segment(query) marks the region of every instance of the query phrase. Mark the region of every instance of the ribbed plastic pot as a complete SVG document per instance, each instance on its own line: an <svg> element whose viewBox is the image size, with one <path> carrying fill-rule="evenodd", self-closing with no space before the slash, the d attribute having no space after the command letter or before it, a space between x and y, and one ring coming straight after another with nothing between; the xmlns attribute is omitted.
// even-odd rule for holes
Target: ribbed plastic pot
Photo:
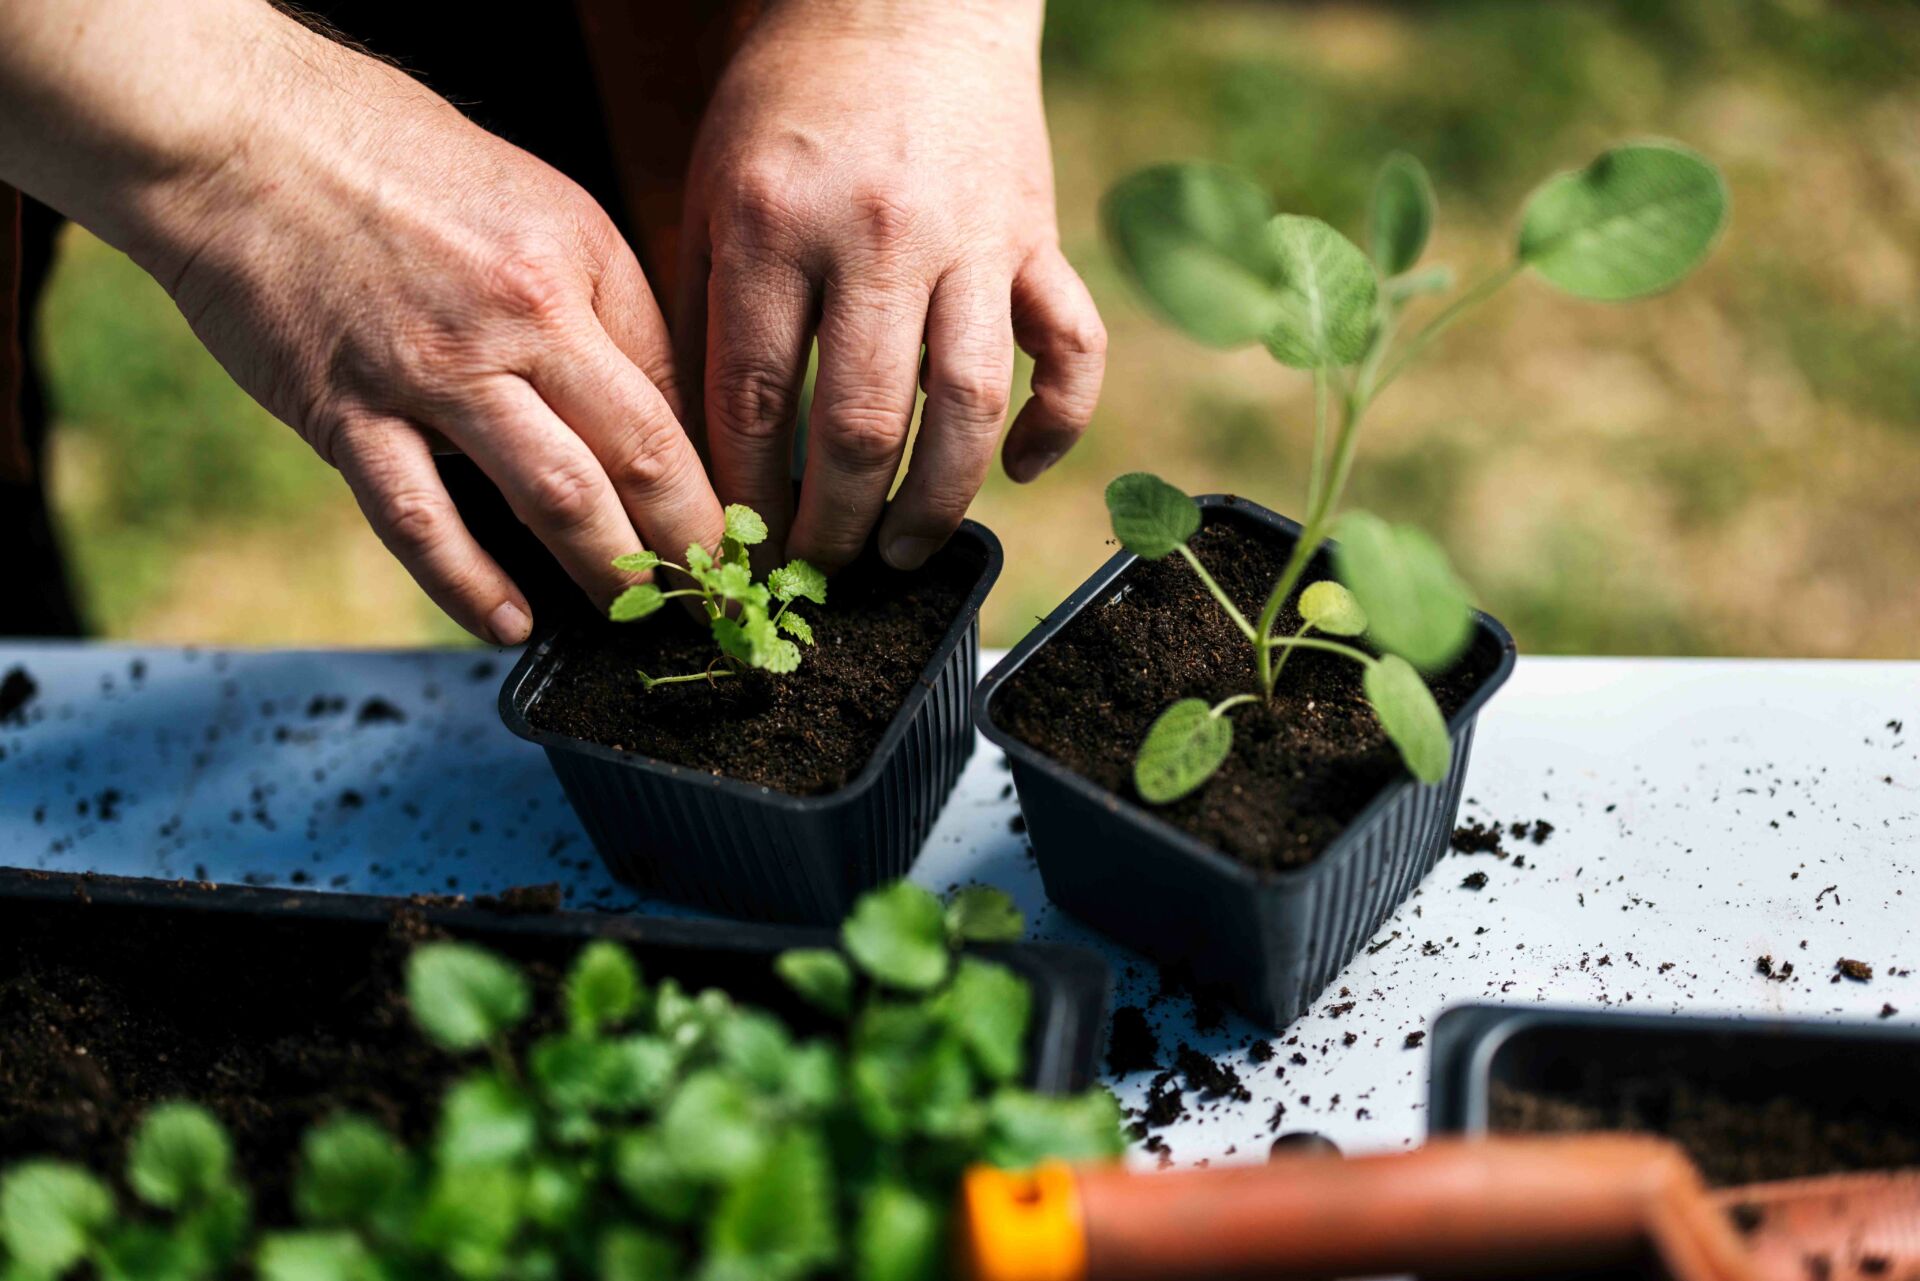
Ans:
<svg viewBox="0 0 1920 1281"><path fill-rule="evenodd" d="M85 921L107 931L150 931L159 920L197 943L170 954L160 1003L175 1002L198 1013L232 993L222 984L248 954L294 955L312 959L314 1018L347 1003L367 977L364 965L385 939L395 912L403 907L431 927L525 960L564 964L589 939L612 938L630 949L650 982L669 976L692 988L714 986L775 1013L808 1035L830 1026L773 975L772 960L789 947L837 947L833 933L805 927L573 911L521 914L372 896L0 868L0 939L30 918L71 955L59 958L74 972L88 973ZM1027 980L1033 995L1024 1082L1043 1094L1076 1092L1093 1083L1103 1046L1112 975L1097 953L1069 945L1024 942L977 946L968 950L1006 965ZM155 1011L163 1026L181 1026L189 1021L162 1008ZM204 945L210 937L225 940L223 949Z"/></svg>
<svg viewBox="0 0 1920 1281"><path fill-rule="evenodd" d="M1783 1096L1803 1101L1829 1115L1850 1114L1884 1127L1920 1133L1920 1099L1911 1088L1920 1054L1920 1028L1901 1024L1766 1019L1469 1005L1448 1009L1434 1023L1430 1038L1429 1132L1434 1135L1479 1135L1489 1132L1491 1092L1495 1083L1550 1096L1579 1089L1583 1082L1671 1074L1731 1099L1761 1105Z"/></svg>
<svg viewBox="0 0 1920 1281"><path fill-rule="evenodd" d="M1253 1020L1276 1030L1302 1014L1445 853L1458 809L1478 712L1510 673L1516 657L1513 639L1498 621L1479 613L1468 657L1486 673L1449 722L1452 762L1442 782L1424 786L1403 770L1311 864L1283 871L1259 872L1172 825L1132 799L1108 791L1007 732L993 718L994 697L1035 654L1085 610L1114 597L1136 557L1124 552L1114 556L1014 648L974 692L974 710L984 735L1006 753L1046 892L1065 911L1162 963L1185 967L1201 989L1219 992ZM1212 494L1198 499L1206 522L1239 521L1288 546L1300 533L1297 523L1242 499ZM1318 559L1313 572L1330 573Z"/></svg>
<svg viewBox="0 0 1920 1281"><path fill-rule="evenodd" d="M867 764L848 785L830 794L802 797L539 729L528 716L564 662L566 629L535 641L509 675L500 694L500 713L511 732L541 745L594 846L615 876L649 893L727 915L769 921L824 924L840 921L863 891L905 876L976 746L969 693L978 674L978 610L1003 565L1000 543L986 527L967 520L953 538L980 557L979 577Z"/></svg>

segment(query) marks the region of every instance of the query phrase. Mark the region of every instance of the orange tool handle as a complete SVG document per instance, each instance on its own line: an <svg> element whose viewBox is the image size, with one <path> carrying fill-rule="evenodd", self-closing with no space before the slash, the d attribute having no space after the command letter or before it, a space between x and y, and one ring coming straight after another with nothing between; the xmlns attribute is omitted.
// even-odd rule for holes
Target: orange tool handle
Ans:
<svg viewBox="0 0 1920 1281"><path fill-rule="evenodd" d="M1440 1142L1411 1153L1346 1159L1306 1155L1250 1166L1135 1175L1120 1167L1044 1166L1029 1176L975 1169L962 1184L958 1245L963 1275L975 1281L1148 1281L1335 1277L1420 1271L1430 1275L1534 1274L1557 1265L1601 1266L1631 1262L1656 1249L1680 1276L1736 1279L1747 1272L1738 1241L1709 1205L1693 1167L1669 1143L1625 1136Z"/></svg>

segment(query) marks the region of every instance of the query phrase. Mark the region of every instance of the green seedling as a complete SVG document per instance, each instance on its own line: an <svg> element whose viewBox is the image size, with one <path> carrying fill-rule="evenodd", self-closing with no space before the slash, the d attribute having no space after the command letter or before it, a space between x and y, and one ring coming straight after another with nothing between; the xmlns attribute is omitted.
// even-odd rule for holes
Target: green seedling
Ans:
<svg viewBox="0 0 1920 1281"><path fill-rule="evenodd" d="M1419 530L1339 508L1354 462L1362 419L1375 400L1449 328L1525 271L1576 297L1615 302L1656 293L1677 283L1706 258L1726 219L1727 195L1719 172L1701 156L1679 145L1651 141L1610 149L1585 168L1548 179L1524 203L1513 258L1477 280L1409 335L1402 332L1403 313L1412 300L1453 288L1449 270L1418 267L1435 219L1433 188L1418 160L1396 154L1379 171L1368 212L1369 253L1320 219L1275 213L1264 191L1234 171L1202 163L1151 167L1117 184L1104 201L1104 224L1122 265L1162 316L1200 342L1227 348L1260 343L1282 364L1310 372L1314 386L1314 431L1301 535L1256 617L1249 619L1217 584L1188 544L1201 526L1198 507L1178 489L1144 472L1121 476L1106 491L1115 535L1126 549L1148 560L1180 554L1252 647L1254 689L1211 705L1194 698L1176 702L1150 727L1136 760L1135 785L1149 803L1169 803L1198 789L1230 755L1233 737L1230 711L1271 700L1288 654L1303 648L1338 654L1363 666L1363 691L1411 772L1426 784L1442 780L1452 759L1446 726L1422 673L1441 670L1458 658L1473 633L1469 595L1436 543ZM1283 611L1327 537L1337 537L1336 581L1310 583L1294 602L1303 625L1286 635L1276 630Z"/></svg>
<svg viewBox="0 0 1920 1281"><path fill-rule="evenodd" d="M790 1281L823 1274L865 1281L930 1281L946 1275L947 1214L965 1166L982 1161L1022 1169L1044 1159L1111 1159L1123 1150L1118 1106L1104 1089L1053 1099L1021 1089L1033 997L1018 974L965 948L1019 937L1021 915L1002 892L968 888L945 904L920 888L899 884L863 896L841 931L841 947L787 951L774 970L834 1033L801 1038L780 1019L713 989L691 993L670 977L648 983L623 945L602 939L582 950L544 1013L526 974L506 960L466 943L426 943L410 956L405 986L417 1029L458 1067L428 1138L409 1146L369 1117L339 1114L308 1130L294 1155L290 1197L297 1227L256 1230L225 1131L202 1109L173 1103L150 1112L131 1145L124 1176L136 1202L123 1204L107 1179L69 1163L27 1160L0 1173L0 1279L38 1281L93 1275L109 1281L214 1281L252 1268L264 1281L561 1281L572 1278Z"/></svg>
<svg viewBox="0 0 1920 1281"><path fill-rule="evenodd" d="M824 573L798 557L769 573L764 583L753 582L748 549L767 539L767 524L751 508L736 504L725 508L725 532L717 556L698 544L687 547L685 565L667 561L651 550L626 554L612 561L615 568L632 573L674 570L694 585L666 590L652 582L633 585L621 592L610 605L609 618L618 623L647 618L674 598L699 598L720 654L701 672L658 677L639 672L647 690L666 684L717 680L753 667L785 675L797 669L802 658L798 643L814 645L811 622L791 609L797 600L826 603L827 583Z"/></svg>

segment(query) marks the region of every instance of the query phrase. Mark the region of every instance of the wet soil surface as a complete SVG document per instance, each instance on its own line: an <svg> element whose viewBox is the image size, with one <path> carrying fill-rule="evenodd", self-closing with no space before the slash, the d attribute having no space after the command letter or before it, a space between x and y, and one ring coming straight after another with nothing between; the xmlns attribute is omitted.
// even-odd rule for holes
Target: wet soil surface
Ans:
<svg viewBox="0 0 1920 1281"><path fill-rule="evenodd" d="M1158 562L1137 561L1104 602L1084 610L1010 680L995 700L994 717L1006 730L1120 796L1135 797L1131 776L1133 757L1151 722L1174 700L1190 696L1216 702L1255 687L1250 647L1184 560L1173 556ZM1300 650L1288 660L1271 707L1244 706L1234 711L1234 753L1213 779L1192 795L1154 810L1158 816L1258 869L1280 869L1308 863L1404 768L1363 695L1359 665L1335 654ZM1287 548L1257 526L1215 515L1190 546L1244 613L1255 618L1283 564ZM1492 642L1482 637L1459 663L1432 683L1441 710L1449 716L1465 703L1498 661ZM1280 631L1292 632L1300 621L1290 604L1280 619Z"/></svg>
<svg viewBox="0 0 1920 1281"><path fill-rule="evenodd" d="M985 564L977 546L957 541L912 575L891 570L871 551L832 579L826 607L803 601L793 607L810 621L818 644L804 647L800 670L780 677L759 670L720 680L644 688L639 670L656 677L704 670L717 654L708 631L674 607L634 624L587 624L567 632L556 645L557 670L528 713L531 723L543 729L628 752L805 795L829 793L847 784L864 768L966 600Z"/></svg>
<svg viewBox="0 0 1920 1281"><path fill-rule="evenodd" d="M1891 1124L1885 1115L1828 1101L1780 1095L1761 1101L1731 1098L1670 1073L1586 1083L1577 1093L1538 1093L1496 1081L1490 1089L1490 1128L1496 1132L1549 1133L1616 1131L1662 1135L1679 1143L1698 1164L1710 1185L1727 1186L1862 1170L1920 1166L1920 1131ZM1833 1072L1844 1075L1846 1064L1835 1062Z"/></svg>

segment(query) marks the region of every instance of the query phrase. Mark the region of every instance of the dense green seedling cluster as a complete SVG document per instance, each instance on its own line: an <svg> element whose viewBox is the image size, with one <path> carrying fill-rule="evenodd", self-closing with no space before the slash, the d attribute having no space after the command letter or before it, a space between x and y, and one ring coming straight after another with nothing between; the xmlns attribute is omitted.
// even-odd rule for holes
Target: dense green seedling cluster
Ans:
<svg viewBox="0 0 1920 1281"><path fill-rule="evenodd" d="M8 1281L200 1281L251 1269L267 1281L552 1281L585 1276L608 1281L779 1281L829 1275L868 1281L923 1281L945 1275L950 1205L963 1167L976 1161L1021 1168L1045 1158L1108 1159L1122 1150L1118 1107L1104 1089L1069 1098L1040 1097L1014 1084L1023 1072L1032 994L1012 970L961 950L964 943L1018 938L1022 917L1003 893L971 888L944 905L927 891L900 884L864 896L842 929L843 948L788 951L775 962L779 976L843 1030L832 1038L798 1038L777 1018L711 989L691 994L670 978L648 985L624 947L605 940L587 945L565 979L556 1031L528 1038L533 993L523 973L495 955L464 943L427 943L410 956L406 990L420 1032L473 1067L446 1090L431 1139L412 1149L368 1117L337 1115L304 1135L293 1174L298 1229L257 1231L226 1133L205 1110L183 1103L154 1108L129 1146L123 1202L108 1181L81 1167L50 1161L23 1161L0 1175L0 1277Z"/></svg>
<svg viewBox="0 0 1920 1281"><path fill-rule="evenodd" d="M685 565L668 561L651 551L631 552L612 561L615 568L634 573L673 569L693 582L691 587L666 590L652 582L629 586L610 604L609 617L616 622L636 621L657 612L669 599L699 597L720 654L703 672L657 677L639 673L649 691L656 685L718 679L750 667L783 674L797 670L802 654L796 642L815 644L811 623L791 608L801 598L824 606L828 590L825 574L799 557L768 573L765 583L753 582L748 549L766 540L768 529L762 518L750 508L736 504L725 508L725 533L717 556L698 544L687 547Z"/></svg>
<svg viewBox="0 0 1920 1281"><path fill-rule="evenodd" d="M1232 742L1231 709L1271 700L1287 655L1298 648L1332 652L1362 665L1365 694L1413 775L1429 784L1444 778L1451 756L1446 726L1423 676L1455 661L1473 634L1469 596L1437 544L1421 531L1356 511L1339 514L1366 409L1451 325L1526 270L1583 299L1618 301L1655 293L1677 283L1705 258L1726 219L1726 191L1719 173L1705 158L1672 143L1640 143L1609 150L1584 169L1558 175L1537 188L1525 203L1513 258L1462 292L1409 337L1401 334L1404 307L1413 299L1453 288L1445 268L1417 269L1435 218L1432 184L1416 159L1396 154L1380 170L1369 206L1369 254L1320 219L1274 212L1265 192L1233 171L1201 163L1158 166L1121 181L1106 197L1105 225L1123 266L1164 316L1195 339L1224 348L1261 342L1275 359L1314 377L1315 422L1302 532L1256 619L1247 619L1187 545L1201 525L1199 510L1185 494L1145 472L1121 476L1106 491L1115 534L1125 548L1150 560L1181 553L1251 646L1256 689L1213 704L1186 698L1171 705L1149 730L1135 762L1135 786L1148 802L1167 803L1198 789L1228 757ZM1336 581L1308 584L1296 602L1303 626L1287 635L1276 630L1283 609L1329 534L1337 537ZM1347 642L1364 634L1371 650Z"/></svg>

